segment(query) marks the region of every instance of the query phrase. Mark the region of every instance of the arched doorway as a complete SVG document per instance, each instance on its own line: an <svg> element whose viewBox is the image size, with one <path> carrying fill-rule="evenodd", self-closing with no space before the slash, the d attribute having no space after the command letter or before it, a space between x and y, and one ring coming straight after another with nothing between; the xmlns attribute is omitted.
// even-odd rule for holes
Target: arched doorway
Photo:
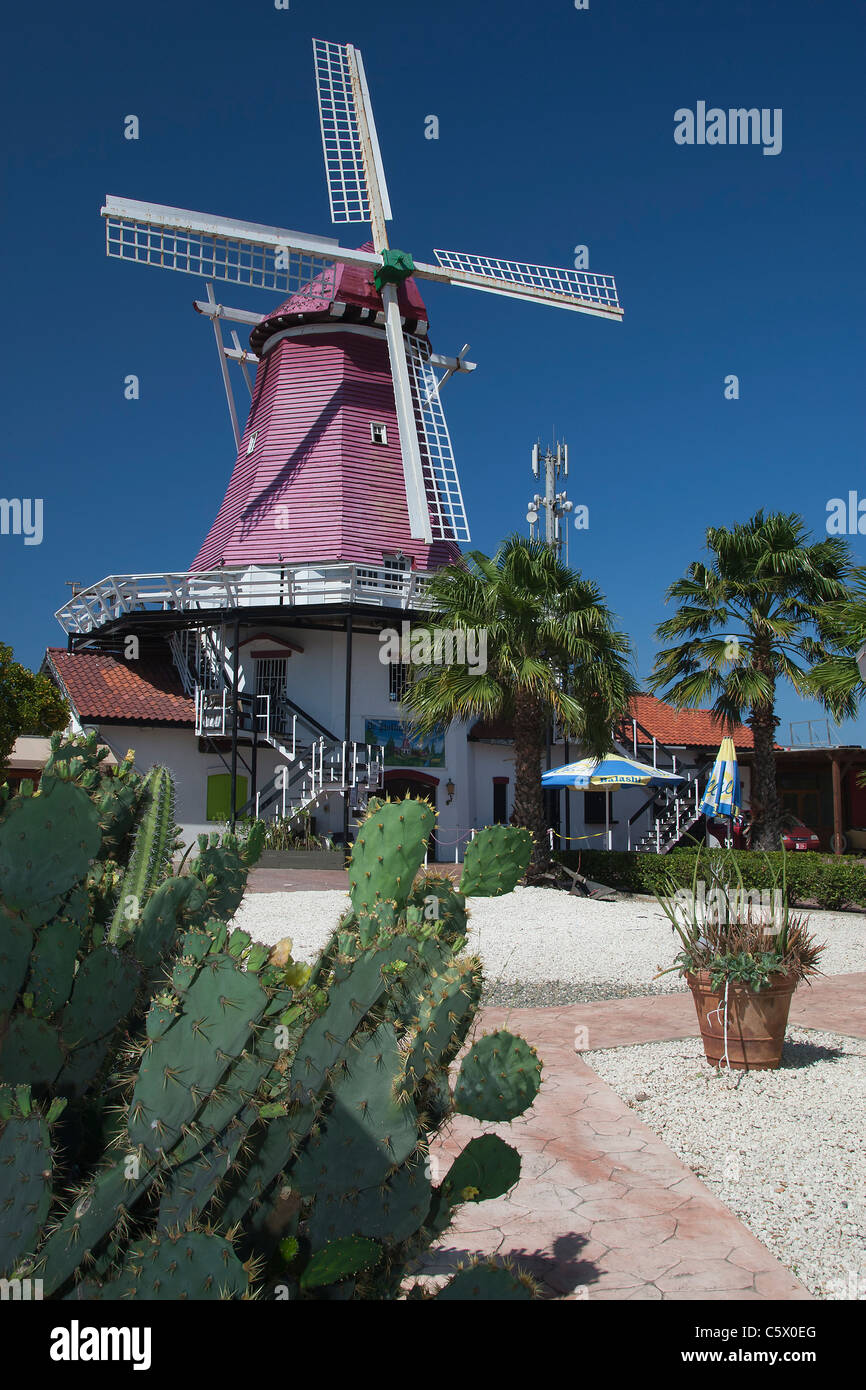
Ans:
<svg viewBox="0 0 866 1390"><path fill-rule="evenodd" d="M439 779L425 773L400 769L384 772L384 792L393 799L399 799L408 795L416 799L426 800L435 810L437 802L437 791ZM428 844L428 863L436 862L438 858L438 848L435 827Z"/></svg>

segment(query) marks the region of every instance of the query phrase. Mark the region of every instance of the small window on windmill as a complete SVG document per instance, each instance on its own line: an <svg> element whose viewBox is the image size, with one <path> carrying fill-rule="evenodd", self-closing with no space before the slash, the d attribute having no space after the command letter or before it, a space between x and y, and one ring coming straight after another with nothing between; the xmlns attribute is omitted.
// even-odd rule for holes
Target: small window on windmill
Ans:
<svg viewBox="0 0 866 1390"><path fill-rule="evenodd" d="M408 684L410 669L409 665L397 662L389 664L389 701L394 702L401 702Z"/></svg>
<svg viewBox="0 0 866 1390"><path fill-rule="evenodd" d="M249 438L246 453L248 457L254 451L257 438L257 431L253 431Z"/></svg>
<svg viewBox="0 0 866 1390"><path fill-rule="evenodd" d="M387 445L388 441L387 434L387 427L385 423L371 422L371 436L373 444L383 445Z"/></svg>

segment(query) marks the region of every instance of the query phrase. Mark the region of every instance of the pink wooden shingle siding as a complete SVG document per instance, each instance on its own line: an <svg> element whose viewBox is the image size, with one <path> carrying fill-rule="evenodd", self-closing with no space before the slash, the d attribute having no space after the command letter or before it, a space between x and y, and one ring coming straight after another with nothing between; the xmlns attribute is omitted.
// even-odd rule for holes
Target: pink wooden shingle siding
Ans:
<svg viewBox="0 0 866 1390"><path fill-rule="evenodd" d="M410 537L400 447L386 340L381 330L373 337L340 330L336 325L332 331L279 340L258 366L250 413L228 489L210 532L191 565L195 569L271 561L281 556L286 563L340 561L380 564L384 555L401 549L421 569L435 568L458 557L457 544L436 541L431 547ZM385 423L389 442L384 446L372 443L370 423ZM248 439L255 430L257 443L248 458Z"/></svg>

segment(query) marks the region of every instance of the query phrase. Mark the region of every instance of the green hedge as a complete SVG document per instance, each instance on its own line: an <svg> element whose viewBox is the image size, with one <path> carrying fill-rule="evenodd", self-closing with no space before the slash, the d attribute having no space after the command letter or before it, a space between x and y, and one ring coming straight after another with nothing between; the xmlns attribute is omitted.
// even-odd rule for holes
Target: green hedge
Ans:
<svg viewBox="0 0 866 1390"><path fill-rule="evenodd" d="M866 859L819 855L811 852L801 854L776 852L767 855L750 851L732 851L737 862L746 888L771 889L773 884L770 864L779 872L783 858L787 861L788 896L791 903L816 903L821 908L866 907ZM559 861L612 888L635 893L656 893L667 874L673 875L680 887L691 887L697 849L676 849L664 856L646 853L591 850L562 852L555 856Z"/></svg>

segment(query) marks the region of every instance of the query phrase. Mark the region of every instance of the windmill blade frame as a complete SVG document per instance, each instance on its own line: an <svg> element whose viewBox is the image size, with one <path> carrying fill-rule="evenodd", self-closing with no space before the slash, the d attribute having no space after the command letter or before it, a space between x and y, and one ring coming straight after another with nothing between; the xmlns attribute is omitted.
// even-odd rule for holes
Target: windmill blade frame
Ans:
<svg viewBox="0 0 866 1390"><path fill-rule="evenodd" d="M342 45L313 38L314 65L326 177L332 223L367 223L373 221L378 200L384 221L393 219L362 56L352 45Z"/></svg>
<svg viewBox="0 0 866 1390"><path fill-rule="evenodd" d="M433 534L422 456L405 339L403 331L396 288L387 283L381 292L385 309L385 325L395 400L411 537L431 543Z"/></svg>
<svg viewBox="0 0 866 1390"><path fill-rule="evenodd" d="M204 214L193 210L108 196L100 213L105 220L107 256L114 258L280 293L322 297L335 289L336 263L379 269L381 255L341 247L335 239L313 237L288 229Z"/></svg>
<svg viewBox="0 0 866 1390"><path fill-rule="evenodd" d="M417 433L421 446L423 476L433 539L469 543L471 539L455 458L439 392L440 382L430 359L433 355L428 341L414 335L405 335Z"/></svg>
<svg viewBox="0 0 866 1390"><path fill-rule="evenodd" d="M596 272L544 266L469 253L447 251L435 248L438 266L416 263L415 272L419 277L538 303L542 303L619 321L624 313L613 276Z"/></svg>

